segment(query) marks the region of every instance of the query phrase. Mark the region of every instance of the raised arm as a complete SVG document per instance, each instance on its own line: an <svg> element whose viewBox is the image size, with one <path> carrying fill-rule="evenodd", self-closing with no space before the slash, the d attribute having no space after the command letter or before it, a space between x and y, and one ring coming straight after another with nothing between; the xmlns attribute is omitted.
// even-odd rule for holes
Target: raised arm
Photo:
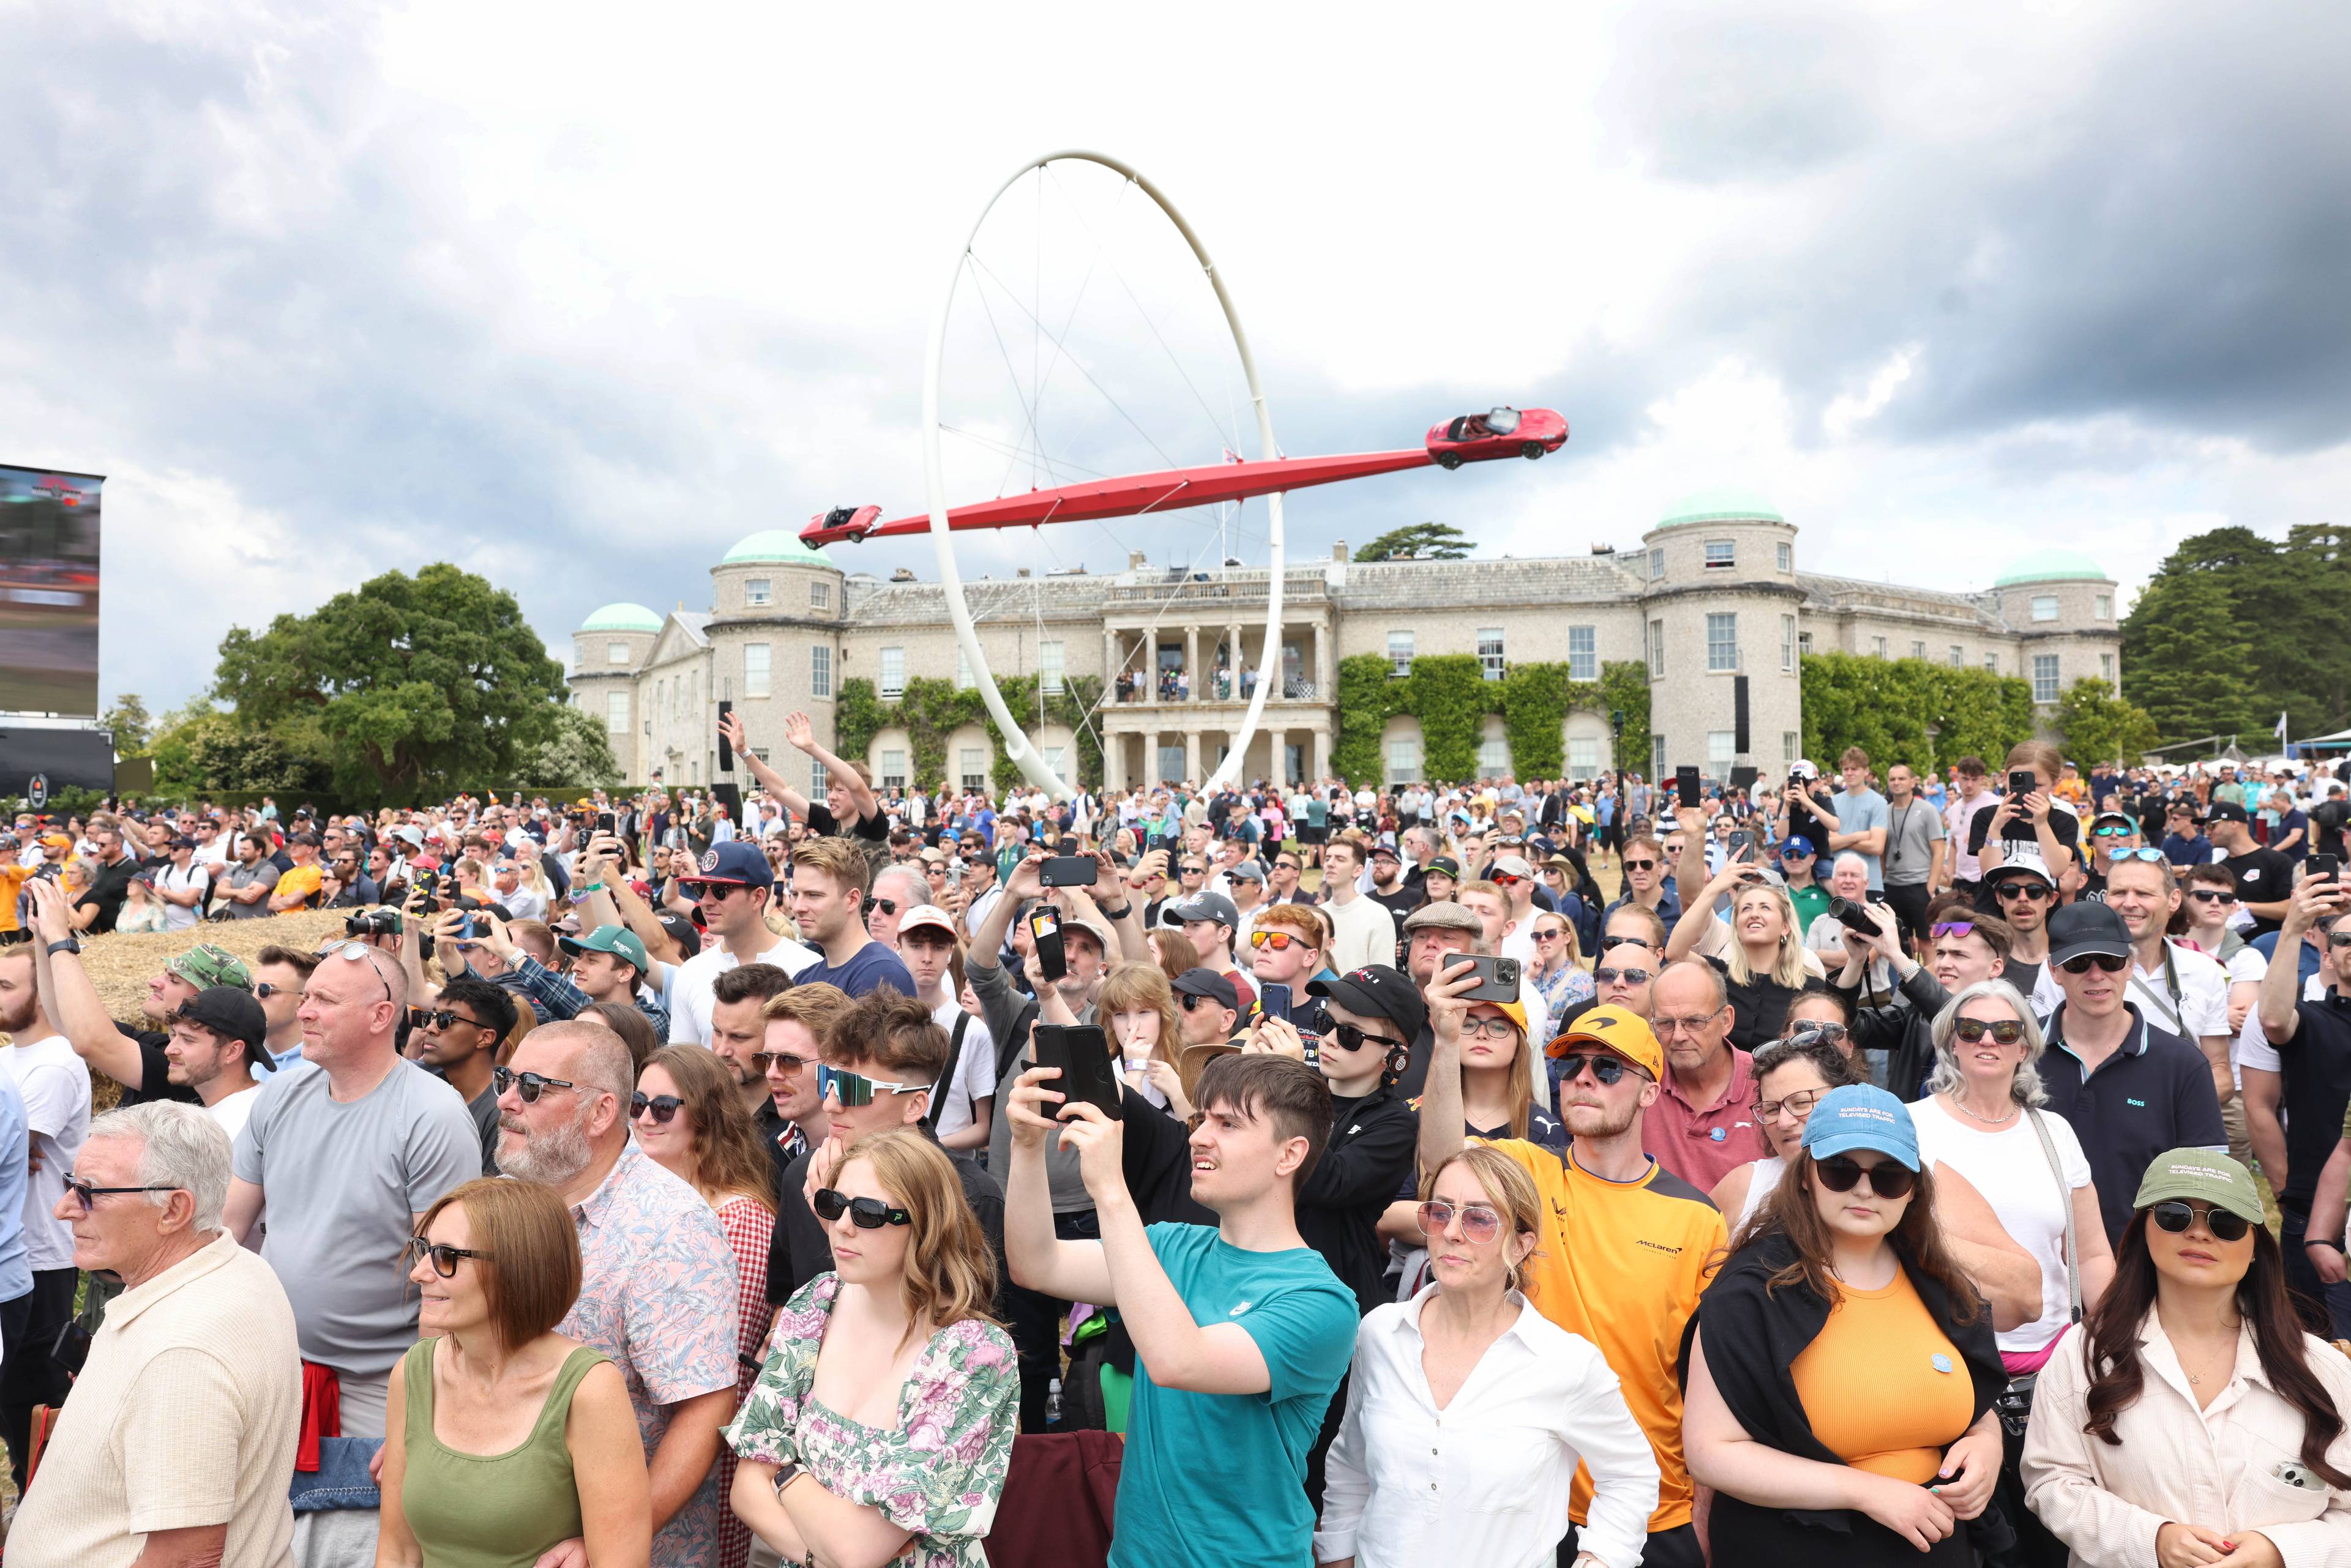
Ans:
<svg viewBox="0 0 2351 1568"><path fill-rule="evenodd" d="M854 821L859 821L874 815L880 807L877 799L861 773L816 741L811 722L805 713L793 713L786 718L785 734L789 743L825 768L829 779L838 781L854 807Z"/></svg>
<svg viewBox="0 0 2351 1568"><path fill-rule="evenodd" d="M79 953L65 952L51 956L48 946L72 935L68 908L63 892L52 882L35 880L25 884L31 900L30 918L37 991L50 1015L51 1020L66 1036L75 1052L89 1064L128 1089L142 1088L144 1069L138 1043L117 1030L85 968Z"/></svg>
<svg viewBox="0 0 2351 1568"><path fill-rule="evenodd" d="M718 729L732 749L738 762L747 767L764 789L780 800L788 811L803 819L807 816L810 804L808 798L791 787L776 769L752 753L747 746L740 714L730 712L719 720Z"/></svg>
<svg viewBox="0 0 2351 1568"><path fill-rule="evenodd" d="M1419 1169L1433 1172L1467 1142L1460 1079L1459 1035L1468 1005L1460 998L1478 984L1476 969L1464 959L1458 964L1448 963L1424 991L1429 1009L1432 1044L1419 1113L1418 1133Z"/></svg>
<svg viewBox="0 0 2351 1568"><path fill-rule="evenodd" d="M1046 1138L1062 1134L1063 1124L1050 1118L1063 1096L1050 1084L1059 1076L1059 1068L1029 1068L1017 1078L1006 1108L1011 1133L1010 1166L1005 1184L1005 1231L1007 1261L1014 1282L1045 1295L1104 1306L1123 1305L1114 1296L1113 1274L1102 1241L1061 1239L1056 1234L1045 1160ZM1127 1192L1121 1175L1117 1191L1123 1197Z"/></svg>
<svg viewBox="0 0 2351 1568"><path fill-rule="evenodd" d="M2286 900L2272 958L2260 988L2257 1009L2264 1035L2272 1045L2283 1045L2294 1039L2299 1028L2300 972L2297 958L2307 932L2322 920L2329 918L2341 908L2338 883L2329 879L2307 879Z"/></svg>

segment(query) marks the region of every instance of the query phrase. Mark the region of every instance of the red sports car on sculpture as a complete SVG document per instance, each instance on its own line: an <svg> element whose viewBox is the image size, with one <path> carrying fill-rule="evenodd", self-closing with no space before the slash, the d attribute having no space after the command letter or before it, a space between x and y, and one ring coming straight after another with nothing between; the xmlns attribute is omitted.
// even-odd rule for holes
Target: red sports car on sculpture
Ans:
<svg viewBox="0 0 2351 1568"><path fill-rule="evenodd" d="M1430 428L1426 438L1426 451L1436 463L1450 471L1464 463L1516 455L1531 460L1558 450L1570 436L1567 423L1561 413L1548 409L1518 410L1504 405L1482 413L1467 414Z"/></svg>
<svg viewBox="0 0 2351 1568"><path fill-rule="evenodd" d="M856 507L841 507L813 516L800 537L813 547L833 542L854 542L862 538L882 515L882 509L877 504Z"/></svg>

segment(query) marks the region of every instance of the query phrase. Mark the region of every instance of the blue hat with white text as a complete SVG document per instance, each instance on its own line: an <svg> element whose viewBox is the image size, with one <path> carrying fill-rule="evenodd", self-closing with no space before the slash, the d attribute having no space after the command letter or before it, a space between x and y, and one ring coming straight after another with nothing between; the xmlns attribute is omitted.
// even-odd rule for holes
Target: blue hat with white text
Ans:
<svg viewBox="0 0 2351 1568"><path fill-rule="evenodd" d="M1922 1168L1916 1127L1907 1106L1888 1092L1871 1084L1848 1084L1833 1089L1816 1103L1803 1130L1802 1147L1817 1161L1864 1148L1884 1154L1914 1172Z"/></svg>

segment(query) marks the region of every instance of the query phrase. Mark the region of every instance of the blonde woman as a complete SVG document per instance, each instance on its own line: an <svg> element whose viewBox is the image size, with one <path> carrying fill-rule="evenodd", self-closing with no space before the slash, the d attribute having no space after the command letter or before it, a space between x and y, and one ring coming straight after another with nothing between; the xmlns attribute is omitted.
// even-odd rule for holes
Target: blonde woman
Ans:
<svg viewBox="0 0 2351 1568"><path fill-rule="evenodd" d="M1667 951L1667 961L1699 956L1723 974L1735 1020L1731 1035L1732 1046L1748 1052L1780 1036L1789 1005L1803 990L1824 988L1824 982L1808 969L1801 925L1786 887L1744 860L1729 862L1690 902L1671 934ZM1713 909L1725 897L1730 900L1728 931Z"/></svg>
<svg viewBox="0 0 2351 1568"><path fill-rule="evenodd" d="M807 1283L778 1313L773 1353L726 1437L741 1460L730 1494L735 1513L786 1561L898 1563L912 1568L987 1568L982 1542L992 1524L1019 1420L1019 1380L1014 1343L989 1314L996 1262L948 1157L916 1129L896 1129L857 1139L833 1172L813 1168L811 1207L828 1229L835 1268Z"/></svg>
<svg viewBox="0 0 2351 1568"><path fill-rule="evenodd" d="M1122 1073L1129 1086L1178 1120L1189 1119L1193 1108L1185 1094L1173 1054L1180 1050L1176 1005L1168 977L1155 963L1128 962L1113 967L1103 979L1095 1008L1121 1062Z"/></svg>
<svg viewBox="0 0 2351 1568"><path fill-rule="evenodd" d="M1458 1150L1422 1182L1418 1225L1429 1240L1431 1281L1409 1301L1376 1307L1360 1325L1342 1426L1328 1455L1326 1494L1313 1558L1326 1568L1509 1568L1553 1561L1553 1547L1571 1531L1570 1485L1585 1466L1593 1490L1573 1561L1580 1564L1629 1564L1642 1553L1661 1478L1654 1453L1598 1349L1551 1322L1527 1300L1525 1269L1541 1235L1541 1206L1533 1182L1510 1156L1479 1144Z"/></svg>

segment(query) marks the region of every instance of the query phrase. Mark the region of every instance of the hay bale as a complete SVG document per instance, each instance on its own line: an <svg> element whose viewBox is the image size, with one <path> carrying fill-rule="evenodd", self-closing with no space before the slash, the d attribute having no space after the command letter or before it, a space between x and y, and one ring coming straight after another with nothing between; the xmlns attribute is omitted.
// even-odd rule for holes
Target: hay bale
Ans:
<svg viewBox="0 0 2351 1568"><path fill-rule="evenodd" d="M190 930L172 933L107 934L83 937L81 962L111 1017L123 1023L142 1028L142 1008L150 983L167 960L202 943L214 944L253 965L262 948L274 945L308 951L342 930L347 911L298 911L260 919L202 924Z"/></svg>

